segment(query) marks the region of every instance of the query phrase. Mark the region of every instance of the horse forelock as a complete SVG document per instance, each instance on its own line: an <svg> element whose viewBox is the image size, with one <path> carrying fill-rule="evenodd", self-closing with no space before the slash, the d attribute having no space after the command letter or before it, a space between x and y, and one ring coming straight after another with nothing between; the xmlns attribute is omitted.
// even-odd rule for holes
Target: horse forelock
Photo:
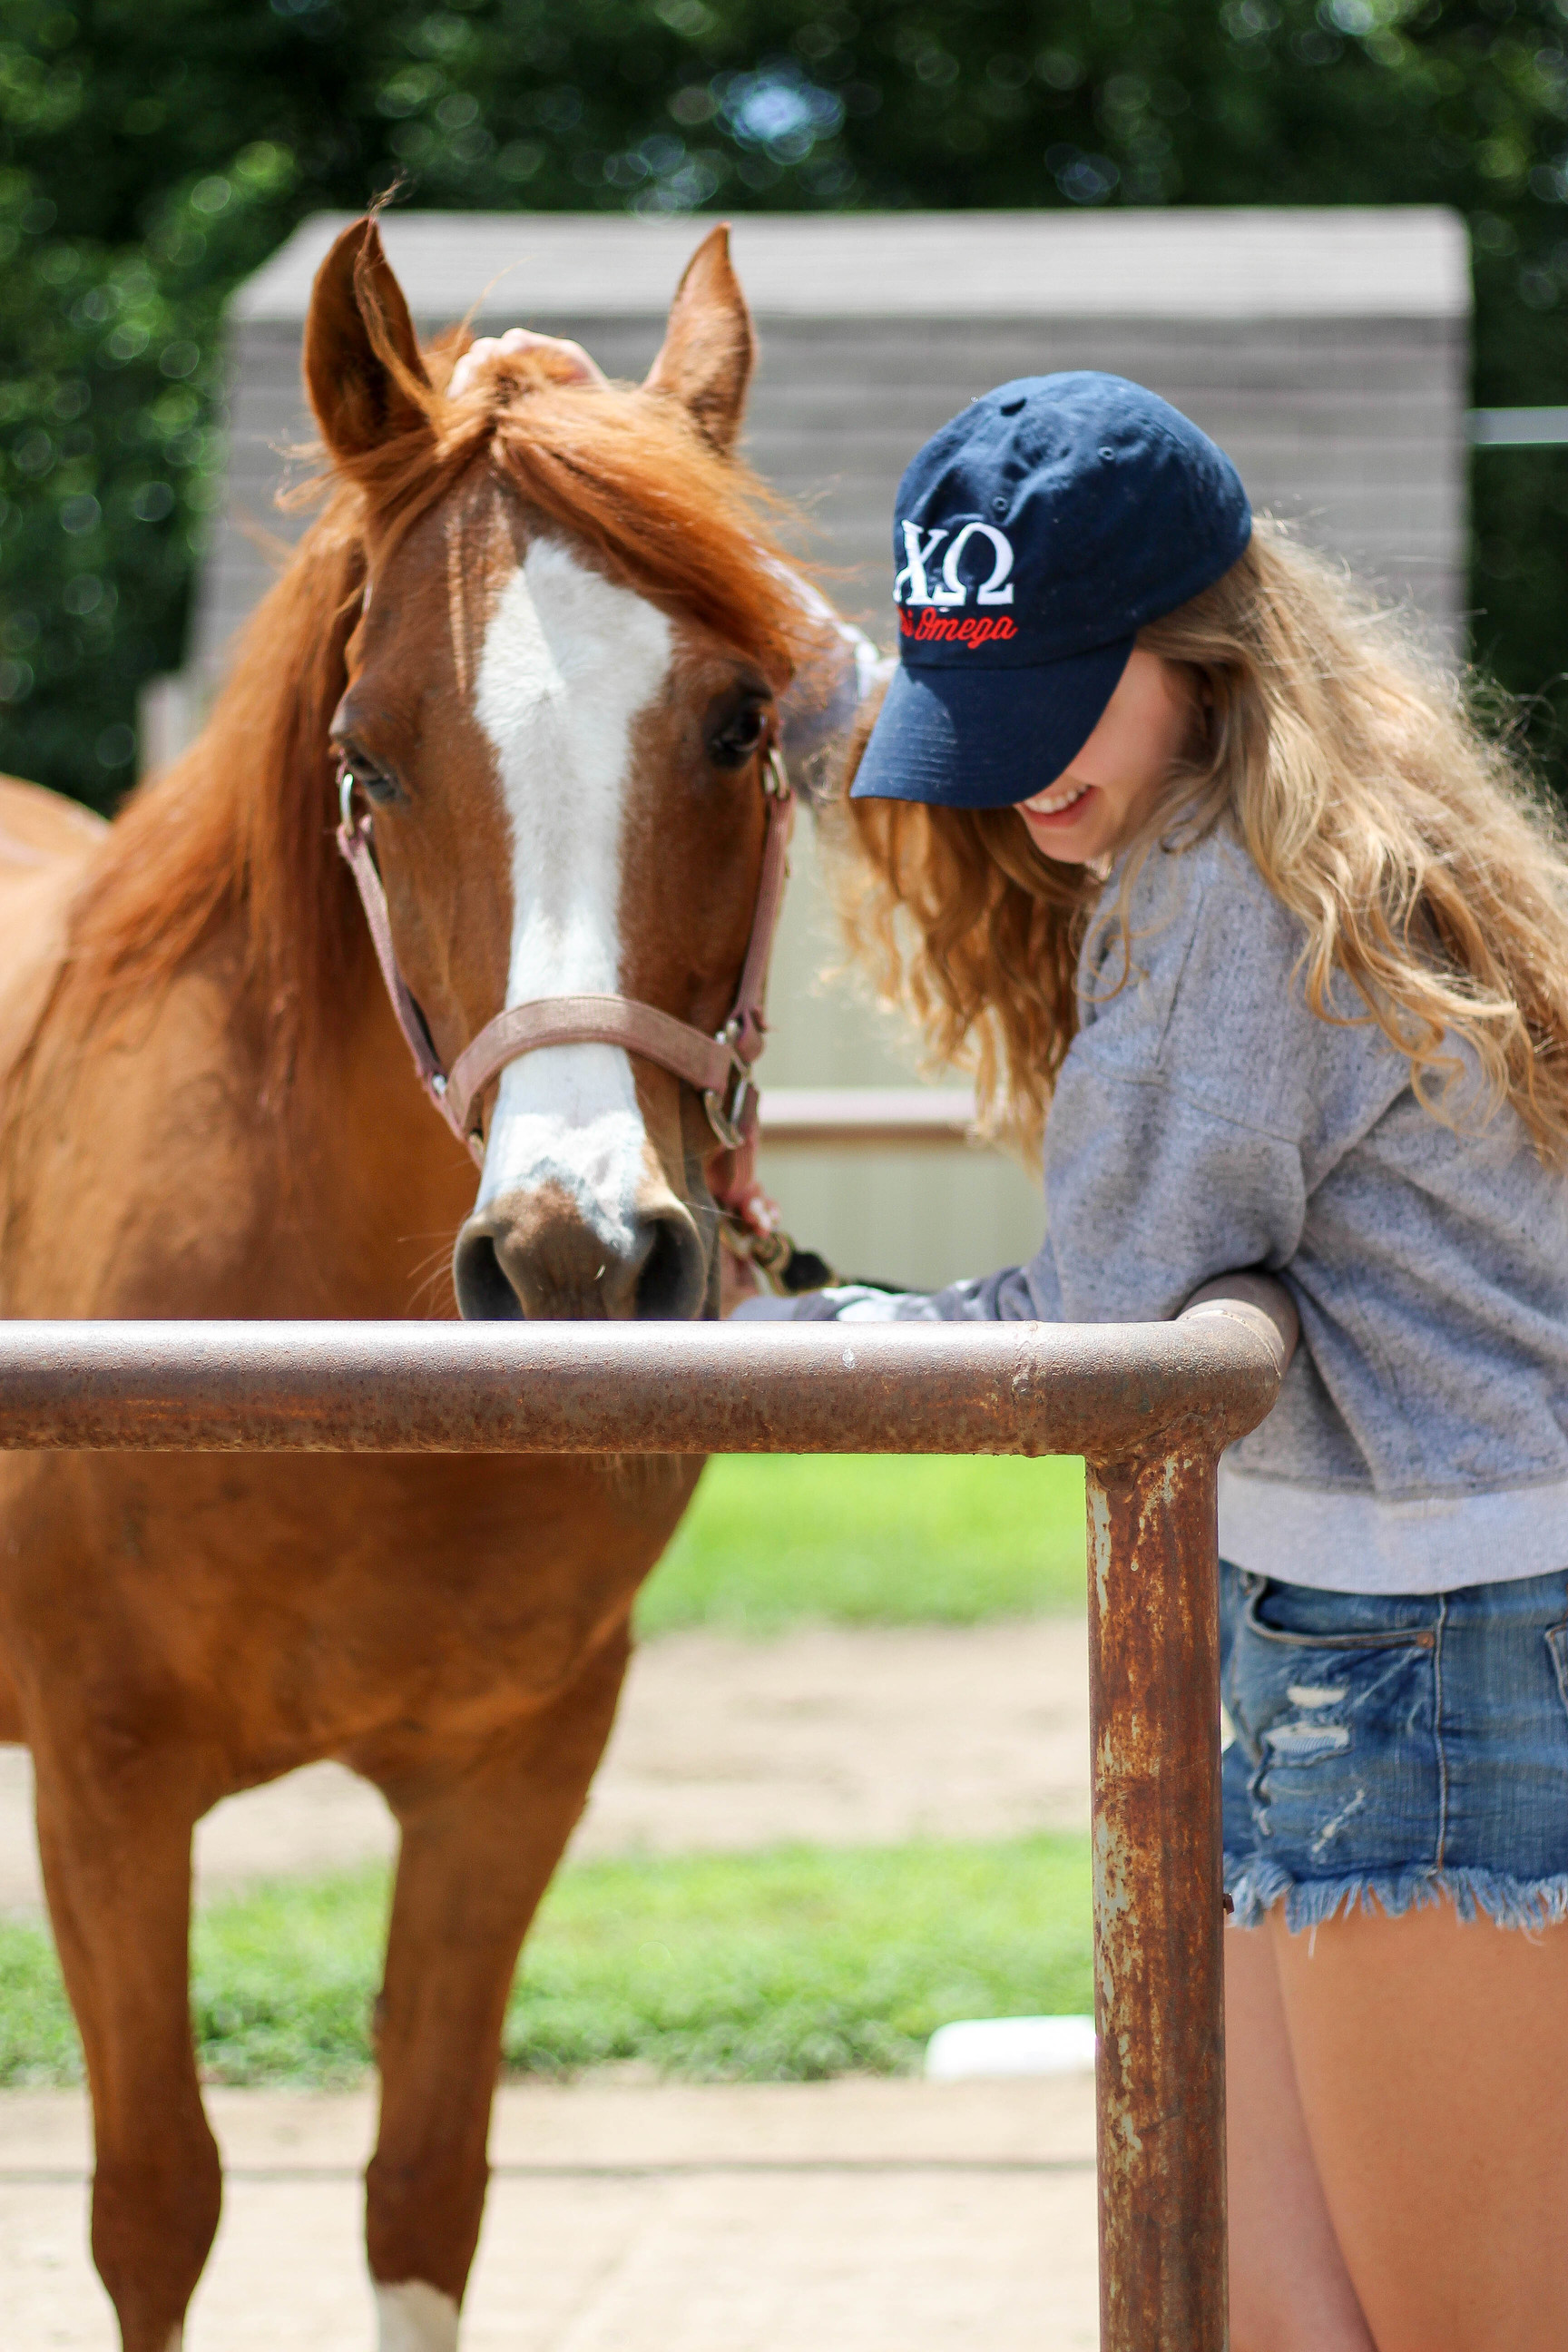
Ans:
<svg viewBox="0 0 1568 2352"><path fill-rule="evenodd" d="M335 478L353 482L363 498L368 556L374 572L414 523L481 466L556 528L587 544L623 584L700 621L753 659L782 691L809 645L813 625L794 586L780 532L793 519L792 510L739 461L718 455L673 398L632 388L558 381L545 353L510 354L490 362L457 398L444 389L460 346L450 342L434 344L425 356L434 383L416 386L420 424L338 464Z"/></svg>

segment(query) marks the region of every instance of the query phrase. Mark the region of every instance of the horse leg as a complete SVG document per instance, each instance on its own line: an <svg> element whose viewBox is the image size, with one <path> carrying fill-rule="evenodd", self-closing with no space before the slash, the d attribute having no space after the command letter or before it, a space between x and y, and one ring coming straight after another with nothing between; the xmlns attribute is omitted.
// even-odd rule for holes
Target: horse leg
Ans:
<svg viewBox="0 0 1568 2352"><path fill-rule="evenodd" d="M117 2312L124 2352L179 2352L185 2310L216 2233L221 2200L220 2159L201 2104L192 2041L188 1986L192 1830L200 1809L193 1759L138 1730L77 1724L35 1745L37 1825L46 1890L61 1967L82 2039L93 2107L96 2152L90 2237L96 2266Z"/></svg>
<svg viewBox="0 0 1568 2352"><path fill-rule="evenodd" d="M611 1726L629 1648L624 1635L597 1654L571 1690L525 1723L503 1752L490 1752L467 1770L423 1773L414 1785L389 1772L382 1782L403 1830L376 2033L383 2097L377 2146L366 2175L366 2244L380 2322L380 2352L455 2352L458 2311L478 2241L488 2179L486 2142L505 2010L521 1942L578 1817Z"/></svg>
<svg viewBox="0 0 1568 2352"><path fill-rule="evenodd" d="M0 1744L22 1744L26 1740L20 1696L4 1655L0 1654Z"/></svg>

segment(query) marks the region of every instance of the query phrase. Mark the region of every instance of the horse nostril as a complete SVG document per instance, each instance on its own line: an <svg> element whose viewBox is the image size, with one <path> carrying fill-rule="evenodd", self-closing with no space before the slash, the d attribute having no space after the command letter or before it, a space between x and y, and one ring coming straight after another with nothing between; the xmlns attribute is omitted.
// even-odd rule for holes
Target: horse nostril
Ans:
<svg viewBox="0 0 1568 2352"><path fill-rule="evenodd" d="M700 1238L689 1216L679 1213L651 1217L647 1253L637 1280L634 1313L638 1319L689 1319L699 1312L707 1285L707 1266Z"/></svg>
<svg viewBox="0 0 1568 2352"><path fill-rule="evenodd" d="M461 1230L454 1255L453 1276L459 1313L464 1320L521 1319L524 1310L520 1297L508 1277L498 1256L492 1234L470 1222Z"/></svg>
<svg viewBox="0 0 1568 2352"><path fill-rule="evenodd" d="M690 1214L678 1207L643 1212L623 1251L616 1251L579 1215L536 1195L476 1211L460 1231L453 1255L453 1279L459 1312L465 1320L592 1318L689 1319L700 1312L707 1287L707 1266L700 1238Z"/></svg>

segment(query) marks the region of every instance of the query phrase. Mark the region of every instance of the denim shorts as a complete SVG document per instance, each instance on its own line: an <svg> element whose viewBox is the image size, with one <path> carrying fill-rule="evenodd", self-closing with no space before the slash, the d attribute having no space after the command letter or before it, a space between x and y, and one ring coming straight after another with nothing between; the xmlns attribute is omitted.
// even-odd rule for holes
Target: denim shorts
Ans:
<svg viewBox="0 0 1568 2352"><path fill-rule="evenodd" d="M1407 1597L1342 1593L1271 1580L1221 1562L1222 1693L1232 1733L1223 1767L1225 1879L1237 1925L1253 1926L1283 1896L1289 1928L1308 1927L1359 1903L1394 1915L1447 1895L1467 1919L1482 1911L1502 1925L1536 1927L1568 1917L1568 1571Z"/></svg>

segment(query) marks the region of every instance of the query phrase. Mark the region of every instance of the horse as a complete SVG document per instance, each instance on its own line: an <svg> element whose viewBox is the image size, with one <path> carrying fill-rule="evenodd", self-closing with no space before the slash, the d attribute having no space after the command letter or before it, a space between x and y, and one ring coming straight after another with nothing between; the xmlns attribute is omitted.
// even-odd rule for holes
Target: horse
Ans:
<svg viewBox="0 0 1568 2352"><path fill-rule="evenodd" d="M750 1066L736 1047L778 842L776 698L811 656L812 619L783 560L774 509L735 456L754 341L721 227L695 251L641 387L584 381L559 349L500 350L454 389L461 335L422 350L372 217L342 234L319 271L305 328L305 377L325 453L323 507L249 626L204 734L106 827L27 784L0 789L0 1312L10 1318L696 1318L718 1311L718 1190L732 1168ZM535 1458L0 1454L0 1738L31 1747L47 1906L85 2055L96 2135L91 2247L128 2352L175 2352L220 2212L221 2168L198 2088L187 1994L192 1828L218 1800L319 1759L337 1758L382 1790L401 1832L374 2037L382 2098L366 2184L365 2243L384 2352L451 2352L486 2195L486 2136L504 2011L522 1938L586 1799L627 1664L631 1602L689 1502L700 1465Z"/></svg>

